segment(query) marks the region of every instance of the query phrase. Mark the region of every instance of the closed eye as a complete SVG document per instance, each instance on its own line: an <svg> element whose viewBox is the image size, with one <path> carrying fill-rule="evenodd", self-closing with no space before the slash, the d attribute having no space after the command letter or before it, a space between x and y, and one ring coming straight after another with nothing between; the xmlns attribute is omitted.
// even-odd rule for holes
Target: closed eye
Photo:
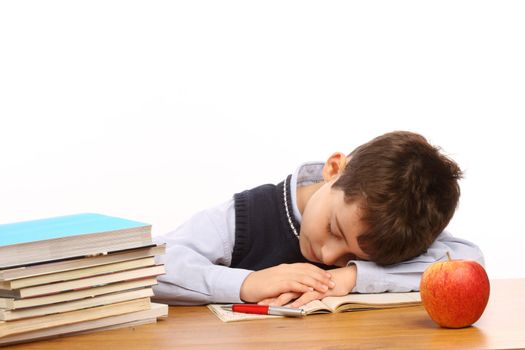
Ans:
<svg viewBox="0 0 525 350"><path fill-rule="evenodd" d="M334 216L336 225L338 231L341 235L341 238L344 239L345 243L347 246L349 245L346 237L341 229L341 227L338 220L337 216Z"/></svg>
<svg viewBox="0 0 525 350"><path fill-rule="evenodd" d="M343 239L343 237L341 237L341 236L337 234L332 230L331 224L332 223L328 224L327 228L327 232L331 235L338 239Z"/></svg>

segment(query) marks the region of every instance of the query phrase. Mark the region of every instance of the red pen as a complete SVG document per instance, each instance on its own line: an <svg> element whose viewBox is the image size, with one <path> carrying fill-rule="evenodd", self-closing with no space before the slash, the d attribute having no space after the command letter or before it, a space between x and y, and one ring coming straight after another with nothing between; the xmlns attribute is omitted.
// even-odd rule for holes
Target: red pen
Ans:
<svg viewBox="0 0 525 350"><path fill-rule="evenodd" d="M252 304L230 304L228 305L222 305L221 308L231 311L236 312L252 314L270 315L274 315L292 317L301 317L306 315L305 310L297 308L281 307L264 305Z"/></svg>

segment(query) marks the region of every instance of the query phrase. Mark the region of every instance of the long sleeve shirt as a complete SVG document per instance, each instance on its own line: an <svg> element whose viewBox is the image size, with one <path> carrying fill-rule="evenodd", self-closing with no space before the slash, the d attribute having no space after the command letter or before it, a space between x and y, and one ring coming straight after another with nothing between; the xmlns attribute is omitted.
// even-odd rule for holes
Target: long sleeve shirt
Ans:
<svg viewBox="0 0 525 350"><path fill-rule="evenodd" d="M217 206L197 213L174 231L154 237L155 242L167 244L166 254L158 258L158 262L165 264L166 274L158 277L158 285L154 286L155 300L175 305L193 305L222 302L233 303L241 302L240 295L241 285L251 270L230 267L235 238L235 213L233 198ZM429 264L446 258L447 251L455 258L475 260L483 264L483 255L479 248L471 242L453 237L448 231L443 231L425 253L413 259L389 266L380 266L371 261L352 260L347 263L356 265L357 271L356 284L352 292L367 293L417 291L421 275ZM303 163L291 176L291 193L293 213L297 221L301 223L301 215L297 206L296 189L322 180L322 168L325 163L317 162Z"/></svg>

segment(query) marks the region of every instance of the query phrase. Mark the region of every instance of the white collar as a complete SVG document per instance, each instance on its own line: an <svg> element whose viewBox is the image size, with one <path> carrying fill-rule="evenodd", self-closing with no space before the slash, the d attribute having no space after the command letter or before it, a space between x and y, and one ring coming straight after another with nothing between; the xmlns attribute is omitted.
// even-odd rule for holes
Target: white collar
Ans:
<svg viewBox="0 0 525 350"><path fill-rule="evenodd" d="M301 223L302 216L297 205L297 187L300 187L316 183L323 181L322 170L324 166L324 162L307 162L300 165L292 175L290 183L291 197L293 212L293 214L297 222Z"/></svg>

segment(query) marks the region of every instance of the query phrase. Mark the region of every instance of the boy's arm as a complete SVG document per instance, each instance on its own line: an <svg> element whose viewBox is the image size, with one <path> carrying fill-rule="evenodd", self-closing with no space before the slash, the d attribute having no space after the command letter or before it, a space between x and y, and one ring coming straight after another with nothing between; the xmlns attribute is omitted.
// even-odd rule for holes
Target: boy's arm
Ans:
<svg viewBox="0 0 525 350"><path fill-rule="evenodd" d="M475 260L484 265L483 254L477 246L468 241L453 237L448 232L442 232L425 253L413 259L398 264L387 266L380 266L372 262L358 260L350 261L346 267L329 270L336 287L322 294L316 291L304 293L285 293L277 297L263 300L264 304L283 305L298 297L291 306L298 307L310 301L328 296L341 296L353 292L366 293L401 292L418 291L421 275L428 266L434 262L447 259L446 255L448 251L452 258Z"/></svg>
<svg viewBox="0 0 525 350"><path fill-rule="evenodd" d="M443 231L425 253L413 259L400 263L388 266L380 266L372 262L358 260L349 262L349 265L355 265L357 269L356 284L351 292L368 293L418 291L420 282L421 275L428 266L434 262L447 259L446 254L448 251L453 259L464 259L475 260L484 265L484 258L480 249L471 242L451 236L448 232Z"/></svg>
<svg viewBox="0 0 525 350"><path fill-rule="evenodd" d="M155 300L174 305L192 305L205 304L213 302L240 302L239 293L240 286L244 280L252 271L243 269L237 269L229 268L233 244L229 235L229 226L234 225L228 215L234 201L228 201L214 208L196 214L186 222L173 231L163 235L154 237L154 241L167 243L166 254L158 258L158 262L165 264L166 274L158 277L158 285L154 286Z"/></svg>
<svg viewBox="0 0 525 350"><path fill-rule="evenodd" d="M330 274L311 264L284 264L255 272L250 270L234 268L230 268L232 252L234 244L234 221L233 201L228 201L222 205L197 214L175 231L154 238L156 242L167 242L166 254L158 258L158 262L165 264L166 274L158 277L159 284L154 286L155 300L175 305L193 305L222 302L235 303L245 301L253 302L290 291L303 292L314 289L323 291L328 289Z"/></svg>

